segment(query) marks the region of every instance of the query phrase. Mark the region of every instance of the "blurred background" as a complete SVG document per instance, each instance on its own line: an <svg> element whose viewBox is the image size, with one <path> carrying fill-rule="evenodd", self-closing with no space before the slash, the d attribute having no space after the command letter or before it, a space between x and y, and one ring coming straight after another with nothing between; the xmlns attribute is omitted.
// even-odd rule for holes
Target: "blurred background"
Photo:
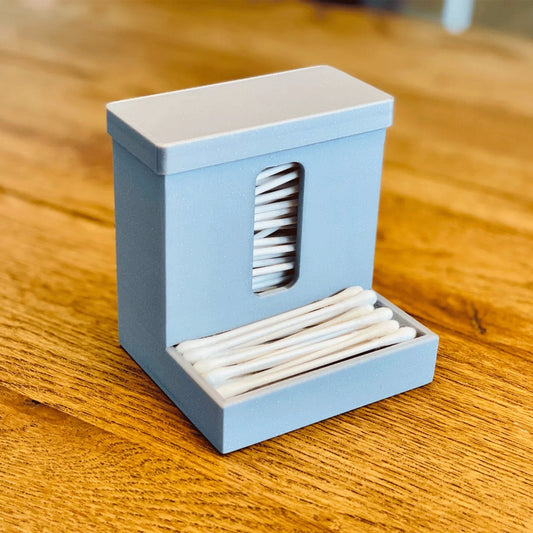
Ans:
<svg viewBox="0 0 533 533"><path fill-rule="evenodd" d="M475 25L490 27L504 31L533 36L533 1L529 0L474 0L474 7L472 21ZM441 19L445 0L319 0L320 3L373 8L394 11L409 16L419 17L437 21ZM456 4L462 4L466 11L471 0L459 0Z"/></svg>

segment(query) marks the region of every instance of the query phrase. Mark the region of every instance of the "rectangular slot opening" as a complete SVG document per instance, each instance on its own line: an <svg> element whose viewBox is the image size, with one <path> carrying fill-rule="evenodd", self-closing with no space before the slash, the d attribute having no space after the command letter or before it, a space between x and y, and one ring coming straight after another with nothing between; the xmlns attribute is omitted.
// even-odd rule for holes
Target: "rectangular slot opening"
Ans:
<svg viewBox="0 0 533 533"><path fill-rule="evenodd" d="M252 285L254 293L264 295L289 286L296 281L298 272L298 240L300 201L303 182L303 166L296 162L292 162L267 168L260 172L256 178L255 195Z"/></svg>

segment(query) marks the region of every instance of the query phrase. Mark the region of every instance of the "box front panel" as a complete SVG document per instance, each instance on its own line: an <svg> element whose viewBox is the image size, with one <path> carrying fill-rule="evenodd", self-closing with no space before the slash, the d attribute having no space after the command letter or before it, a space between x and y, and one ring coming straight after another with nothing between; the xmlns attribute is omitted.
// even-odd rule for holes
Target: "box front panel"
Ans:
<svg viewBox="0 0 533 533"><path fill-rule="evenodd" d="M438 338L431 334L405 343L364 355L342 363L291 380L291 385L260 394L225 408L224 415L223 452L227 453L357 408L429 383L433 378L438 342Z"/></svg>
<svg viewBox="0 0 533 533"><path fill-rule="evenodd" d="M204 336L229 329L270 316L326 296L351 285L371 287L383 146L385 130L364 134L169 176L165 179L165 203L166 343L172 345L186 339ZM256 295L252 288L254 201L257 175L266 168L291 162L301 163L303 170L303 183L299 198L300 203L297 278L292 285L273 294Z"/></svg>

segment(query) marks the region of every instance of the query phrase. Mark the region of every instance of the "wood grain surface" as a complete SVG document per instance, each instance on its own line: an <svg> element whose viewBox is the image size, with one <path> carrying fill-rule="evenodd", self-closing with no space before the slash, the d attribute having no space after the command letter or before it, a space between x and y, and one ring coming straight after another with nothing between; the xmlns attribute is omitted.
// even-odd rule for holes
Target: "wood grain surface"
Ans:
<svg viewBox="0 0 533 533"><path fill-rule="evenodd" d="M461 36L446 35L436 24L339 7L326 9L309 3L249 1L1 1L0 12L0 532L178 531L183 532L368 532L461 531L526 532L533 530L532 480L533 220L533 41L476 28ZM117 340L111 142L105 131L105 102L315 64L332 64L395 95L395 125L388 131L375 265L374 288L442 336L433 384L225 456L219 455L127 355Z"/></svg>

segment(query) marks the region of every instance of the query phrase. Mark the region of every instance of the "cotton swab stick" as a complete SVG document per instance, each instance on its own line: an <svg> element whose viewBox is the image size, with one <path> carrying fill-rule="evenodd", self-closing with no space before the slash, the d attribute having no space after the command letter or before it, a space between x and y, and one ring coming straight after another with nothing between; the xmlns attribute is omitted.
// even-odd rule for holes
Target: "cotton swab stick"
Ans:
<svg viewBox="0 0 533 533"><path fill-rule="evenodd" d="M287 261L287 258L283 256L275 256L273 257L254 259L253 264L254 268L262 267L264 266L268 266L285 262ZM292 265L294 265L294 262L292 262Z"/></svg>
<svg viewBox="0 0 533 533"><path fill-rule="evenodd" d="M237 347L214 358L200 360L193 365L199 373L205 373L213 369L257 358L284 349L296 346L309 350L308 344L326 340L332 337L339 336L376 323L392 319L392 310L381 308L376 310L371 306L362 306L351 310L344 314L294 334L269 343L242 347Z"/></svg>
<svg viewBox="0 0 533 533"><path fill-rule="evenodd" d="M302 362L312 359L318 359L343 350L360 343L390 334L399 329L398 321L390 320L361 330L316 343L311 349L307 346L299 346L275 352L266 356L254 359L238 364L215 369L204 374L204 378L212 385L216 387L229 379L268 369L277 372L283 363Z"/></svg>
<svg viewBox="0 0 533 533"><path fill-rule="evenodd" d="M238 344L243 344L251 342L258 343L267 342L283 336L289 335L303 328L316 324L340 314L350 308L359 305L367 305L375 303L376 299L376 294L372 291L361 291L360 293L336 303L304 314L304 315L299 314L288 320L281 322L275 322L268 327L260 326L259 329L255 328L244 334L231 339L195 349L183 350L179 350L182 354L184 358L190 362L194 362L208 357L212 357L218 352L222 350Z"/></svg>
<svg viewBox="0 0 533 533"><path fill-rule="evenodd" d="M256 186L255 192L256 196L260 195L270 190L276 189L278 187L285 184L298 178L298 172L296 170L286 173L281 173L274 176L276 177L269 177L269 179L265 180L259 185Z"/></svg>
<svg viewBox="0 0 533 533"><path fill-rule="evenodd" d="M292 276L291 272L287 270L281 270L277 272L266 273L262 275L257 275L253 277L252 282L253 287L257 287L261 285L269 285L275 284L277 280L285 279Z"/></svg>
<svg viewBox="0 0 533 533"><path fill-rule="evenodd" d="M224 381L231 380L236 377L243 376L258 372L264 374L276 372L280 369L323 357L342 350L392 333L399 329L399 323L393 319L365 328L308 345L302 346L298 345L238 364L214 369L204 374L204 378L213 385L218 386Z"/></svg>
<svg viewBox="0 0 533 533"><path fill-rule="evenodd" d="M269 384L301 374L363 353L413 339L416 335L416 329L409 327L403 327L393 333L380 338L351 347L321 358L309 361L273 372L267 374L262 372L254 375L234 379L216 388L217 392L224 398L229 398Z"/></svg>
<svg viewBox="0 0 533 533"><path fill-rule="evenodd" d="M376 295L373 291L365 291L360 287L349 287L349 288L328 297L274 316L221 333L217 335L184 341L177 345L177 350L188 360L185 353L193 349L206 348L210 346L224 344L231 346L243 341L240 339L247 336L253 338L255 333L260 332L264 332L265 328L282 328L288 321L319 309L351 301L361 295L363 296L359 305L368 305L369 292L372 305L375 301Z"/></svg>
<svg viewBox="0 0 533 533"><path fill-rule="evenodd" d="M283 288L278 284L283 281L292 279L293 275L293 262L286 262L283 269L277 269L278 271L271 272L269 273L257 274L253 277L252 284L253 289L261 290L259 288L266 290ZM268 268L266 267L257 267L260 268Z"/></svg>
<svg viewBox="0 0 533 533"><path fill-rule="evenodd" d="M256 205L261 205L265 204L270 203L281 198L285 198L289 197L298 193L298 188L297 184L292 186L283 188L284 189L278 189L271 192L265 193L260 195L256 197L255 202Z"/></svg>
<svg viewBox="0 0 533 533"><path fill-rule="evenodd" d="M259 238L254 235L254 247L259 248L265 246L275 246L285 244L291 244L295 243L296 239L294 235L284 235L280 236Z"/></svg>
<svg viewBox="0 0 533 533"><path fill-rule="evenodd" d="M254 218L254 222L256 223L261 221L273 219L274 220L278 219L283 216L295 216L297 212L297 207L281 207L276 204L266 204L266 206L271 207L277 207L277 209L273 210L258 212L256 211ZM278 202L281 203L286 203L284 202Z"/></svg>
<svg viewBox="0 0 533 533"><path fill-rule="evenodd" d="M204 346L215 344L221 341L226 341L245 334L255 330L273 326L278 323L282 323L297 316L303 315L312 311L338 303L362 293L363 289L359 286L354 286L343 290L333 295L292 310L255 322L218 334L198 339L186 340L177 345L178 352L182 354L189 349Z"/></svg>
<svg viewBox="0 0 533 533"><path fill-rule="evenodd" d="M275 228L278 229L293 226L297 223L297 217L288 217L286 218L279 218L263 220L256 221L254 225L254 230L256 231Z"/></svg>
<svg viewBox="0 0 533 533"><path fill-rule="evenodd" d="M276 226L272 228L268 228L258 231L254 234L254 245L259 241L266 238L275 233L279 230Z"/></svg>
<svg viewBox="0 0 533 533"><path fill-rule="evenodd" d="M254 250L253 254L254 260L265 256L272 257L282 256L293 253L295 252L296 248L295 244L280 244L282 245L266 246L261 246Z"/></svg>
<svg viewBox="0 0 533 533"><path fill-rule="evenodd" d="M271 274L260 276L254 278L252 284L252 289L257 292L258 291L275 290L280 289L279 284L289 280L292 278L292 274L287 271L283 272L279 272Z"/></svg>
<svg viewBox="0 0 533 533"><path fill-rule="evenodd" d="M267 204L256 206L255 215L264 215L268 213L272 214L272 213L282 209L287 209L294 208L298 206L298 201L295 199L291 200L288 200L276 202L271 204Z"/></svg>
<svg viewBox="0 0 533 533"><path fill-rule="evenodd" d="M376 310L373 305L368 304L355 307L347 311L324 322L321 326L329 327L338 324L346 324L350 320L358 318L364 315L368 315ZM305 335L307 330L296 334L292 337L297 337L301 335Z"/></svg>
<svg viewBox="0 0 533 533"><path fill-rule="evenodd" d="M381 345L376 348L370 348L368 351L406 341L416 337L416 330L411 327L394 328L394 326L391 331L382 335L377 334L371 339L367 339L378 342L388 337L388 339L385 344ZM271 373L278 371L282 371L302 364L316 360L320 357L314 353L309 353L290 360L275 367L264 371L264 374ZM394 341L393 335L396 329L400 334L400 340ZM372 327L378 328L382 324L378 324ZM395 322L399 326L398 322L393 320L388 322ZM357 342L356 348L361 343ZM362 333L367 330L361 330Z"/></svg>
<svg viewBox="0 0 533 533"><path fill-rule="evenodd" d="M278 343L285 342L289 345L292 344L308 344L353 331L365 328L371 325L390 320L393 316L392 310L385 308L374 309L372 305L364 305L352 309L340 315L335 316L311 327L308 327L291 335L269 343L267 344L271 346ZM248 346L244 346L240 349L244 350Z"/></svg>
<svg viewBox="0 0 533 533"><path fill-rule="evenodd" d="M401 329L397 320L387 320L389 321L379 323L364 329L359 330L351 334L354 342L347 346L355 347L368 341L377 341L390 335ZM310 351L297 357L291 358L283 362L264 371L265 374L280 371L318 359L329 354ZM390 344L397 344L393 342Z"/></svg>
<svg viewBox="0 0 533 533"><path fill-rule="evenodd" d="M285 262L279 264L271 265L264 267L259 267L254 270L254 276L258 276L287 270L291 270L294 266L294 262Z"/></svg>
<svg viewBox="0 0 533 533"><path fill-rule="evenodd" d="M185 350L183 346L178 345L178 349L186 360L193 362L205 358L214 356L218 352L237 345L245 345L251 343L265 342L288 335L292 334L304 327L319 323L342 313L356 305L366 305L375 303L376 296L373 291L360 291L362 292L341 299L328 305L302 313L292 313L283 314L285 319L279 319L280 315L243 327L247 328L235 334L237 330L233 330L233 335L213 340L209 343L194 347L187 346Z"/></svg>
<svg viewBox="0 0 533 533"><path fill-rule="evenodd" d="M295 163L286 163L288 164L279 165L274 167L270 167L266 169L259 173L256 179L256 183L262 180L270 177L278 173L280 173L295 167Z"/></svg>

